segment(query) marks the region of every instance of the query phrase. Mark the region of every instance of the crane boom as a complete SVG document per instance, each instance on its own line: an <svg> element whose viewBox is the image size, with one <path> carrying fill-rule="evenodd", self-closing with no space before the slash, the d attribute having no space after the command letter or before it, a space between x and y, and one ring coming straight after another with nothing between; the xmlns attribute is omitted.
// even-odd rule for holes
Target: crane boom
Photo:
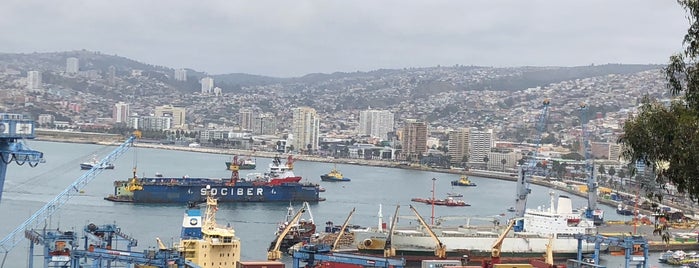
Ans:
<svg viewBox="0 0 699 268"><path fill-rule="evenodd" d="M353 208L350 212L348 216L342 226L339 232L332 245L332 249L333 251L337 251L337 245L344 234L344 232L352 216L355 211L355 208Z"/></svg>
<svg viewBox="0 0 699 268"><path fill-rule="evenodd" d="M509 232L513 227L515 225L516 221L515 219L512 219L506 228L500 235L493 245L491 249L491 260L492 264L496 264L499 263L499 260L501 253L502 244L505 238Z"/></svg>
<svg viewBox="0 0 699 268"><path fill-rule="evenodd" d="M585 217L589 219L593 219L593 222L598 226L603 220L601 214L595 215L593 214L597 208L597 196L598 184L595 179L594 172L594 166L591 153L591 147L589 139L589 134L586 127L587 119L586 113L588 109L587 105L581 102L580 107L581 133L582 135L582 143L585 159L585 172L587 175L588 199L588 205L585 211Z"/></svg>
<svg viewBox="0 0 699 268"><path fill-rule="evenodd" d="M410 209L414 212L421 225L426 228L426 229L430 235L435 241L437 245L436 244L435 252L435 256L439 258L446 258L446 247L432 230L430 227L424 220L417 211L412 205L410 205Z"/></svg>
<svg viewBox="0 0 699 268"><path fill-rule="evenodd" d="M536 167L537 162L537 155L541 144L542 134L544 132L548 116L548 112L550 101L548 98L543 101L543 106L539 118L538 118L536 127L538 132L534 151L527 162L519 167L519 174L517 182L516 191L515 217L523 217L526 207L527 197L531 192L530 186L531 176Z"/></svg>
<svg viewBox="0 0 699 268"><path fill-rule="evenodd" d="M299 210L287 224L281 233L279 233L276 240L274 244L271 245L268 251L268 260L276 261L281 259L282 253L279 249L284 238L290 230L294 224L298 221L301 216L307 209L304 202L304 206Z"/></svg>
<svg viewBox="0 0 699 268"><path fill-rule="evenodd" d="M391 257L395 256L396 252L395 248L392 245L392 240L393 234L397 221L398 215L399 205L397 205L396 208L387 237L385 242L384 249L384 257Z"/></svg>
<svg viewBox="0 0 699 268"><path fill-rule="evenodd" d="M140 133L135 133L109 154L102 159L99 163L93 166L93 168L86 172L71 184L64 190L32 215L4 238L0 242L0 252L8 254L20 241L24 239L24 231L29 228L39 228L39 224L44 222L63 205L76 193L80 192L87 184L104 170L99 168L105 164L112 163L132 146L135 139L140 136Z"/></svg>

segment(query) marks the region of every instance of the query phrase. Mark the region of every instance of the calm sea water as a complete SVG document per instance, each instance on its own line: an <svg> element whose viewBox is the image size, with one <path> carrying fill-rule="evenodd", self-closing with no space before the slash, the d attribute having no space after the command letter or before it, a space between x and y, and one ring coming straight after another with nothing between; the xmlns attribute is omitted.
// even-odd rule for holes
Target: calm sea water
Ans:
<svg viewBox="0 0 699 268"><path fill-rule="evenodd" d="M500 215L513 205L515 186L513 182L475 177L471 179L479 186L451 188L450 183L457 175L431 172L337 164L337 168L353 181L341 183L321 182L319 176L333 168L332 163L296 162L294 172L305 180L321 184L327 191L320 194L328 200L311 204L312 217L322 231L326 220L341 224L353 208L357 209L350 222L363 226L377 226L379 205L383 206L384 220L388 220L399 203L401 215L410 215L410 199L414 197L430 197L435 177L435 197L442 198L449 192L462 192L464 200L473 206L467 207L435 207L435 217L448 216L487 217ZM135 166L139 176L151 176L158 172L166 176L217 177L230 177L230 172L226 171L224 162L232 157L227 155L136 148L132 148L115 162L116 169L104 171L86 186L83 193L77 194L45 223L48 228L73 229L80 232L86 224L116 224L126 233L139 240L138 251L156 247L156 236L168 243L177 241L185 205L133 204L108 202L102 199L113 192L113 180L129 178ZM46 162L34 168L12 164L8 169L3 196L0 202L0 234L3 238L84 173L78 166L96 155L101 159L116 147L96 145L29 141L28 146L45 153ZM283 220L289 203L235 203L221 205L217 215L218 224L231 224L242 241L242 259L247 260L264 260L278 223ZM27 267L29 244L28 240L19 243L6 257L4 267ZM549 206L549 189L533 185L528 206ZM428 222L432 214L430 205L411 203ZM257 158L257 173L265 170L272 159ZM602 206L609 220L624 218L615 214L612 207ZM619 267L624 261L620 258L607 258L608 267ZM573 207L582 207L586 205L585 199L573 195ZM42 261L37 256L34 260L37 268ZM408 224L407 219L401 219L401 224ZM292 204L297 209L302 204ZM35 252L41 253L40 246ZM507 215L502 217L504 223Z"/></svg>

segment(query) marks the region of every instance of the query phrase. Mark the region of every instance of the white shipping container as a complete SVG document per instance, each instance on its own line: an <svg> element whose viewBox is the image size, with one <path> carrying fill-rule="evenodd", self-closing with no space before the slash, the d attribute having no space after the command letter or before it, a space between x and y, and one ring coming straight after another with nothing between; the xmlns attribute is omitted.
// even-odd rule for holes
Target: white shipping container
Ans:
<svg viewBox="0 0 699 268"><path fill-rule="evenodd" d="M460 260L422 260L421 264L421 268L441 268L449 266L462 266L462 264Z"/></svg>

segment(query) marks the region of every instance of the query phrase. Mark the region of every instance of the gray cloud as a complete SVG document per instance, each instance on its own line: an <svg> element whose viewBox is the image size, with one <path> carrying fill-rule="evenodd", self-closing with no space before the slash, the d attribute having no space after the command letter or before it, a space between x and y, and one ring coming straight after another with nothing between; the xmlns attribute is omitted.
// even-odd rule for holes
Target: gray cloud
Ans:
<svg viewBox="0 0 699 268"><path fill-rule="evenodd" d="M683 9L674 1L591 0L586 1L551 0L547 1L493 0L450 1L444 0L416 1L375 1L367 0L345 1L270 1L141 1L133 0L111 1L67 0L50 2L30 0L4 1L0 14L0 52L40 52L85 49L120 55L148 63L176 68L187 67L215 74L237 72L277 76L296 76L316 72L349 71L459 64L494 66L548 65L567 66L612 63L665 63L671 54L681 50L681 41L688 25Z"/></svg>

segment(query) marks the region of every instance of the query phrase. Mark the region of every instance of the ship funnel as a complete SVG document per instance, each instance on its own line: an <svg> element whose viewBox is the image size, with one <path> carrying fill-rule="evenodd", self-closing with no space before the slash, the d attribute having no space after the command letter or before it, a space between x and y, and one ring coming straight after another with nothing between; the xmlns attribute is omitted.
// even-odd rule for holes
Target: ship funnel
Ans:
<svg viewBox="0 0 699 268"><path fill-rule="evenodd" d="M560 195L558 199L558 203L557 212L559 214L571 214L572 212L572 203L571 199L567 196L563 195Z"/></svg>

